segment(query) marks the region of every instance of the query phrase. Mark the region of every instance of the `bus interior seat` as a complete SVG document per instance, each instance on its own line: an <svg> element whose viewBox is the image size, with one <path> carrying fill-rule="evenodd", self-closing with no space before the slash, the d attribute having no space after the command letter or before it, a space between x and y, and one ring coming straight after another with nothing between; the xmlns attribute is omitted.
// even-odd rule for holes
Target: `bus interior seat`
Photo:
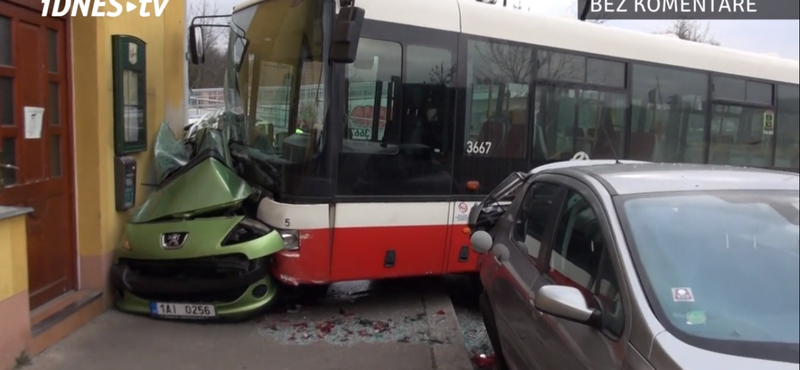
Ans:
<svg viewBox="0 0 800 370"><path fill-rule="evenodd" d="M493 119L489 119L482 124L477 140L479 142L490 142L494 145L504 142L506 128L504 123L501 121ZM501 145L498 145L498 149L500 149Z"/></svg>
<svg viewBox="0 0 800 370"><path fill-rule="evenodd" d="M400 144L401 127L399 120L395 119L390 119L386 121L383 136L381 139L381 146L385 148L389 144Z"/></svg>
<svg viewBox="0 0 800 370"><path fill-rule="evenodd" d="M656 140L656 136L654 133L646 132L632 132L630 138L630 158L636 160L641 160L648 161L652 160Z"/></svg>
<svg viewBox="0 0 800 370"><path fill-rule="evenodd" d="M426 91L424 86L416 85L408 85L404 87L403 95L404 108L403 123L400 127L402 144L422 144L423 142L426 111L425 106L425 99Z"/></svg>
<svg viewBox="0 0 800 370"><path fill-rule="evenodd" d="M527 110L523 109L518 109L510 112L510 118L511 124L507 131L506 138L503 149L502 155L507 158L524 158L527 135L526 136L527 118Z"/></svg>
<svg viewBox="0 0 800 370"><path fill-rule="evenodd" d="M508 139L505 145L504 155L508 158L524 158L525 149L527 136L525 131L526 127L525 125L512 125L508 132Z"/></svg>

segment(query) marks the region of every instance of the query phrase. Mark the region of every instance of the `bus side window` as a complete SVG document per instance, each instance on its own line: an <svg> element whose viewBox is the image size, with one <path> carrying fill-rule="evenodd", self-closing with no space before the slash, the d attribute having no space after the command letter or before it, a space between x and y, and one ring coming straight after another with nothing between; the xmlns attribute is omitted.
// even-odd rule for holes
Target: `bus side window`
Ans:
<svg viewBox="0 0 800 370"><path fill-rule="evenodd" d="M453 102L454 53L447 49L413 44L402 46L398 43L362 38L355 63L348 67L348 104L350 135L345 137L338 159L338 194L346 196L444 195L450 193L453 180L447 158L450 152L447 141L452 129L451 106Z"/></svg>
<svg viewBox="0 0 800 370"><path fill-rule="evenodd" d="M764 124L765 118L771 111L774 115L774 107L773 84L751 81L739 78L714 76L712 79L713 91L710 144L708 163L730 165L762 167L771 166L774 137L774 129L771 125L768 129Z"/></svg>
<svg viewBox="0 0 800 370"><path fill-rule="evenodd" d="M659 162L674 162L705 163L704 155L707 143L705 141L705 108L708 103L708 74L660 67L632 64L632 114L629 159Z"/></svg>
<svg viewBox="0 0 800 370"><path fill-rule="evenodd" d="M532 157L535 163L563 160L568 160L578 152L584 152L594 159L618 158L624 153L625 133L627 126L627 99L625 75L626 63L565 53L540 50L538 53L536 95L538 101L534 124L535 133Z"/></svg>
<svg viewBox="0 0 800 370"><path fill-rule="evenodd" d="M451 135L452 125L451 107L452 101L450 89L454 83L456 72L453 52L444 48L412 44L407 47L405 83L403 87L403 123L400 140L403 144L418 145L426 147L436 155L443 155L450 152L448 139Z"/></svg>
<svg viewBox="0 0 800 370"><path fill-rule="evenodd" d="M532 80L533 64L533 50L529 46L515 45L492 41L469 40L467 74L467 106L466 125L464 135L464 155L470 157L525 158L527 130L529 85Z"/></svg>
<svg viewBox="0 0 800 370"><path fill-rule="evenodd" d="M778 102L775 132L776 146L774 167L797 170L800 168L799 157L798 144L800 144L800 88L796 85L779 85L777 89L777 98Z"/></svg>
<svg viewBox="0 0 800 370"><path fill-rule="evenodd" d="M360 40L356 61L347 66L348 100L347 112L349 117L346 123L348 131L345 137L350 140L379 142L383 137L387 121L392 119L392 102L393 77L401 75L402 57L402 48L399 43L364 38Z"/></svg>

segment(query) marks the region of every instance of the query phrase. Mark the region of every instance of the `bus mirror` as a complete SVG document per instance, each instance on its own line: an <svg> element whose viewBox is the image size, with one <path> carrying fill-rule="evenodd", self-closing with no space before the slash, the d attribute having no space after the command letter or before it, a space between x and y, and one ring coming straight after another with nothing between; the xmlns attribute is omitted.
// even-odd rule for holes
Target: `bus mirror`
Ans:
<svg viewBox="0 0 800 370"><path fill-rule="evenodd" d="M210 15L196 16L192 18L188 32L189 61L193 64L204 64L204 58L205 47L204 42L204 27L228 28L231 26L224 24L217 24L210 22L198 23L203 20L223 18L227 19L231 17L231 14L222 14L220 15Z"/></svg>
<svg viewBox="0 0 800 370"><path fill-rule="evenodd" d="M200 25L192 25L189 29L189 45L190 59L191 63L196 65L203 64L204 60L204 50L202 26Z"/></svg>
<svg viewBox="0 0 800 370"><path fill-rule="evenodd" d="M336 19L332 36L330 55L330 62L352 64L355 60L360 36L365 14L364 9L356 7L342 7Z"/></svg>

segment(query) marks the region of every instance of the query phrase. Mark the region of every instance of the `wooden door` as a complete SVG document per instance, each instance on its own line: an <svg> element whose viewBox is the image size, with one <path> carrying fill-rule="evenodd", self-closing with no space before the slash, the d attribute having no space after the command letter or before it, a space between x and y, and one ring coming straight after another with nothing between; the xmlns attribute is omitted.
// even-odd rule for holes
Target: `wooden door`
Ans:
<svg viewBox="0 0 800 370"><path fill-rule="evenodd" d="M76 265L74 195L71 156L70 114L68 94L68 49L65 20L41 17L41 13L5 2L0 2L0 151L0 164L14 166L1 168L4 188L0 192L0 204L31 207L34 211L27 216L29 287L31 310L76 287ZM35 122L35 114L41 115L41 130L25 122Z"/></svg>

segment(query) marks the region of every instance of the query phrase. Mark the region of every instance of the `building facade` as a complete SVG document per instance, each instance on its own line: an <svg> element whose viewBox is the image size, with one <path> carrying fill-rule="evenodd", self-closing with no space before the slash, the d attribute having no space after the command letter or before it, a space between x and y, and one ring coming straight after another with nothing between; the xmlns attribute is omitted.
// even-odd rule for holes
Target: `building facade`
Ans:
<svg viewBox="0 0 800 370"><path fill-rule="evenodd" d="M115 203L114 84L115 72L112 62L112 35L134 36L145 43L144 93L138 95L146 100L143 124L147 129L146 150L132 155L136 162L136 205L144 200L149 189L142 185L152 178L152 141L163 120L182 126L186 118L186 65L184 53L186 41L185 0L169 0L161 16L142 17L138 10L112 17L44 17L40 0L0 0L0 166L2 185L0 192L0 359L0 369L12 368L16 360L35 355L111 307L112 299L107 276L113 249L120 240L122 229L130 211L118 212Z"/></svg>

